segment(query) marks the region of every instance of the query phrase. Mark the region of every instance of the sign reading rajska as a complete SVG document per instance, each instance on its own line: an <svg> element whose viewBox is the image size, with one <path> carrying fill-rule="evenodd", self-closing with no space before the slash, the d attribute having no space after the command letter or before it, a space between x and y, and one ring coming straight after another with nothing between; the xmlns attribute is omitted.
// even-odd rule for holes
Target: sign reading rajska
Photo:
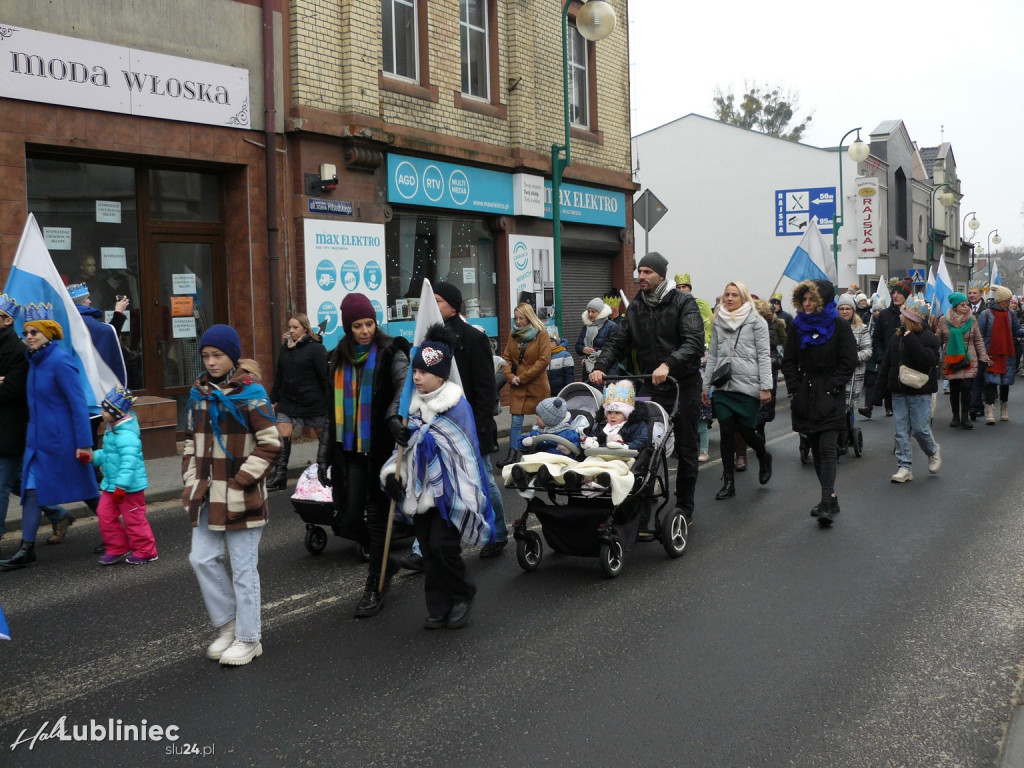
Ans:
<svg viewBox="0 0 1024 768"><path fill-rule="evenodd" d="M250 128L248 70L8 26L0 23L0 97L56 104L143 116L241 128Z"/></svg>

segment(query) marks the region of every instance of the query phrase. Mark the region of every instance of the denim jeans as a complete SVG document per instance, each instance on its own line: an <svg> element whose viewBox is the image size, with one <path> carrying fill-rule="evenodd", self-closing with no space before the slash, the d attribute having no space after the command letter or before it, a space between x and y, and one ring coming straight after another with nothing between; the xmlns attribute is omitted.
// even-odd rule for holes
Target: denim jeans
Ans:
<svg viewBox="0 0 1024 768"><path fill-rule="evenodd" d="M494 471L490 456L482 456L495 522L495 542L506 542L508 538L508 531L506 522L502 495L494 476Z"/></svg>
<svg viewBox="0 0 1024 768"><path fill-rule="evenodd" d="M510 420L509 443L509 451L514 452L520 450L521 446L522 430L525 418L525 414L512 414Z"/></svg>
<svg viewBox="0 0 1024 768"><path fill-rule="evenodd" d="M20 494L21 481L22 455L0 456L0 536L3 533L11 494ZM68 514L64 508L59 506L41 508L42 513L45 513L50 522L54 524L61 520ZM34 522L38 528L39 519ZM33 528L33 542L36 537Z"/></svg>
<svg viewBox="0 0 1024 768"><path fill-rule="evenodd" d="M259 641L261 635L261 597L258 564L259 545L263 531L262 527L228 531L211 531L208 527L208 507L205 502L200 510L197 528L193 528L189 561L196 575L210 619L215 627L220 627L235 619L235 639L249 642ZM231 576L228 575L224 562L225 546L231 563Z"/></svg>
<svg viewBox="0 0 1024 768"><path fill-rule="evenodd" d="M915 438L927 456L932 456L938 449L930 428L932 394L909 395L893 393L893 404L897 466L910 469L912 465L912 450L911 437Z"/></svg>

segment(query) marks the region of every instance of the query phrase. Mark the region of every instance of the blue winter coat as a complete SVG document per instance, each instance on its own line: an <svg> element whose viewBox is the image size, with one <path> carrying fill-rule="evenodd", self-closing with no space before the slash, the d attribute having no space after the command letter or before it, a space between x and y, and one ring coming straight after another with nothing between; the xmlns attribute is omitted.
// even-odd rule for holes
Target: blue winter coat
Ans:
<svg viewBox="0 0 1024 768"><path fill-rule="evenodd" d="M29 408L29 420L23 464L21 497L24 504L26 486L33 473L38 501L42 507L95 498L99 493L93 467L76 460L76 449L93 447L86 395L82 388L80 375L72 357L56 343L51 343L34 353L28 353L29 369L27 388Z"/></svg>
<svg viewBox="0 0 1024 768"><path fill-rule="evenodd" d="M574 381L575 363L571 355L565 347L566 343L565 339L561 339L558 345L553 345L550 361L547 372L551 392L555 394L559 392L566 386Z"/></svg>
<svg viewBox="0 0 1024 768"><path fill-rule="evenodd" d="M130 493L144 490L149 486L142 449L140 430L137 418L132 414L128 418L108 426L103 438L103 447L94 452L93 463L101 466L104 475L100 485L101 490L112 492L120 488Z"/></svg>

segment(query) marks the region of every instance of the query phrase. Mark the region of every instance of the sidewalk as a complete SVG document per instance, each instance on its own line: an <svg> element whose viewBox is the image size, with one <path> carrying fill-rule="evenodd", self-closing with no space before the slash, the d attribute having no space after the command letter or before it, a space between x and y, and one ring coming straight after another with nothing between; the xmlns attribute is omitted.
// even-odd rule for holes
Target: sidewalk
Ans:
<svg viewBox="0 0 1024 768"><path fill-rule="evenodd" d="M179 455L167 458L146 460L146 467L149 483L145 496L148 504L180 498L182 493L181 460L180 452L183 446L179 442ZM289 465L289 477L295 479L308 466L316 461L317 442L311 438L297 442L293 442ZM21 508L16 496L12 495L5 525L5 531L21 531ZM510 415L506 406L496 418L499 439L507 437L509 431ZM92 515L91 511L82 503L63 505L78 518ZM44 516L43 523L48 524Z"/></svg>

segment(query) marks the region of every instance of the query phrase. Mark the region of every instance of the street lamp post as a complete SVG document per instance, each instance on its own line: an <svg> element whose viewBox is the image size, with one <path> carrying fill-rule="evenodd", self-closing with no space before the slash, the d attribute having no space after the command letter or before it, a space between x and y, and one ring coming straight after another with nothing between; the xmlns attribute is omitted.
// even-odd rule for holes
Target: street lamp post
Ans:
<svg viewBox="0 0 1024 768"><path fill-rule="evenodd" d="M929 208L930 218L929 237L926 248L926 279L930 274L934 254L936 229L934 216L935 194L938 190L943 190L938 197L938 201L946 208L950 207L955 201L955 191L949 183L941 183L933 188L930 194L930 204Z"/></svg>
<svg viewBox="0 0 1024 768"><path fill-rule="evenodd" d="M564 171L571 163L570 142L569 80L568 57L568 12L573 0L565 0L561 15L563 108L564 126L564 145L553 144L551 149L553 252L555 319L556 324L561 330L562 324L561 216L560 190ZM585 39L596 42L605 38L614 30L616 21L614 10L606 0L589 0L579 9L576 19L576 28Z"/></svg>
<svg viewBox="0 0 1024 768"><path fill-rule="evenodd" d="M980 223L976 217L976 212L973 211L966 214L963 219L961 230L961 239L964 229L969 228L972 232L971 238L964 242L973 242L974 233L980 228ZM969 222L967 221L968 217L971 217Z"/></svg>
<svg viewBox="0 0 1024 768"><path fill-rule="evenodd" d="M998 232L998 228L988 232L986 252L988 260L988 282L991 283L992 273L992 265L993 257L991 249L991 245L994 244L998 246L1001 242L1001 238Z"/></svg>
<svg viewBox="0 0 1024 768"><path fill-rule="evenodd" d="M870 151L869 146L861 140L859 133L861 127L849 130L841 139L837 150L839 166L839 194L833 221L833 250L836 273L836 278L838 282L838 233L844 222L843 208L844 204L842 167L843 143L850 134L856 132L857 136L848 149L849 156L858 164L868 158Z"/></svg>

